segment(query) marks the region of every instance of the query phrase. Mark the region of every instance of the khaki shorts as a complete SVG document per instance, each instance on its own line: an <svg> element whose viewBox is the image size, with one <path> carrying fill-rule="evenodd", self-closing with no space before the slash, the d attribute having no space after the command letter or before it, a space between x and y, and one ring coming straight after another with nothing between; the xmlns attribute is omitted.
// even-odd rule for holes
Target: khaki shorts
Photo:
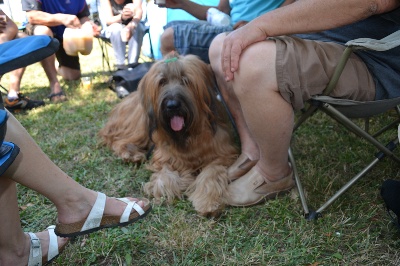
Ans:
<svg viewBox="0 0 400 266"><path fill-rule="evenodd" d="M277 50L276 59L276 67L278 86L280 92L283 98L291 104L295 110L301 110L304 106L304 102L308 100L311 96L321 94L326 87L345 48L344 46L335 43L306 40L291 36L278 37L272 38L276 43ZM363 101L375 100L375 83L365 64L357 55L353 54L350 58L338 82L337 86L329 96L340 98Z"/></svg>

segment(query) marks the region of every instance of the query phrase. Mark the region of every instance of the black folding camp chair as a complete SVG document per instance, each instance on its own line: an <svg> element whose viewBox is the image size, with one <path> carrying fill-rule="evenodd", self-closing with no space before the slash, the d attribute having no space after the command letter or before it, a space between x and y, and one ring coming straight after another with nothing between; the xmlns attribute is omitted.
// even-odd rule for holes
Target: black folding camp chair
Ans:
<svg viewBox="0 0 400 266"><path fill-rule="evenodd" d="M294 127L294 132L313 114L318 110L323 111L350 131L361 137L376 147L379 151L371 162L356 175L352 178L340 189L316 210L309 209L304 191L300 179L292 150L293 149L289 149L289 159L292 165L297 186L300 198L306 219L311 220L319 218L322 212L345 192L355 183L376 165L381 160L385 157L388 157L400 164L400 158L392 152L399 142L396 131L392 140L385 145L378 141L377 137L388 130L396 128L400 121L400 110L398 106L400 103L400 97L392 99L366 102L362 102L332 98L328 96L335 87L344 68L351 54L356 50L363 50L386 51L394 48L400 45L400 30L380 40L364 38L353 40L346 43L346 48L330 81L322 95L314 96L309 100L307 109L297 120ZM368 118L388 111L392 109L396 110L397 116L394 121L390 123L374 134L369 133ZM353 121L354 118L364 118L366 122L365 128L362 128Z"/></svg>

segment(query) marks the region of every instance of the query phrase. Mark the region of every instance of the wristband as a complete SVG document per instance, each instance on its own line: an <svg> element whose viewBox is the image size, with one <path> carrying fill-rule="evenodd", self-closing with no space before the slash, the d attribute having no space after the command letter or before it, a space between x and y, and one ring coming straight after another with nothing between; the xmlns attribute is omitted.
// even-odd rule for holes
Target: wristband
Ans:
<svg viewBox="0 0 400 266"><path fill-rule="evenodd" d="M121 22L123 25L127 25L128 23L132 21L133 18L132 17L127 19L123 19L122 17L122 13L121 15Z"/></svg>

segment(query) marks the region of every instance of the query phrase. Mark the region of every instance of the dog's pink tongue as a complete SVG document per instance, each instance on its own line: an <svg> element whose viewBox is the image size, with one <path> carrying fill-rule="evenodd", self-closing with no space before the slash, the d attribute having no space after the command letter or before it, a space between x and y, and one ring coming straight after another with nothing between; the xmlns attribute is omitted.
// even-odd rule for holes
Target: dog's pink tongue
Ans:
<svg viewBox="0 0 400 266"><path fill-rule="evenodd" d="M171 126L171 127L174 131L178 131L182 130L182 129L184 125L184 121L183 117L179 116L174 116L171 120L170 122Z"/></svg>

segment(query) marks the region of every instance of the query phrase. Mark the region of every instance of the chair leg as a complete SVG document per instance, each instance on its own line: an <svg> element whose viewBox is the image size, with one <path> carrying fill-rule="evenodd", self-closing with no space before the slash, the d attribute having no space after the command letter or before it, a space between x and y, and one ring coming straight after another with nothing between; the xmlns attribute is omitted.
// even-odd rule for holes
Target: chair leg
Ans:
<svg viewBox="0 0 400 266"><path fill-rule="evenodd" d="M108 70L109 73L111 70L109 62L108 50L107 49L105 42L99 38L98 39L98 43L99 43L102 54L102 62L103 72L105 69L105 64L107 64Z"/></svg>
<svg viewBox="0 0 400 266"><path fill-rule="evenodd" d="M291 149L289 146L289 159L293 172L295 178L296 186L298 190L299 195L303 209L305 217L306 217L309 215L309 211L307 203L305 196L304 190L301 183L298 173L297 168L293 154Z"/></svg>
<svg viewBox="0 0 400 266"><path fill-rule="evenodd" d="M394 155L394 153L389 149L359 127L355 124L348 118L338 111L332 106L329 104L325 103L321 106L321 110L322 110L334 119L350 130L357 135L365 139L375 146L376 147L386 155L389 156L394 160L399 163L400 163L400 158Z"/></svg>
<svg viewBox="0 0 400 266"><path fill-rule="evenodd" d="M385 153L381 151L376 154L374 159L363 169L355 176L349 181L331 197L315 211L308 208L307 202L305 196L304 190L301 184L297 169L291 149L289 149L289 159L292 165L292 170L293 168L296 184L303 209L305 218L310 221L312 220L316 220L322 216L322 212L328 207L343 194L355 183L362 177L367 173L381 160L386 157ZM392 151L397 147L399 140L397 138L387 144L385 147Z"/></svg>
<svg viewBox="0 0 400 266"><path fill-rule="evenodd" d="M381 160L387 156L384 152L380 151L375 156L376 158L372 160L370 164L369 164L348 182L339 190L325 203L315 212L319 214L335 201L338 198L344 193L356 182L368 172ZM397 146L399 141L396 137L396 139L388 143L386 147L390 150L393 151Z"/></svg>
<svg viewBox="0 0 400 266"><path fill-rule="evenodd" d="M316 211L309 209L305 196L305 195L298 173L293 154L291 149L289 149L289 160L292 166L294 173L297 188L299 192L299 195L304 212L305 218L308 220L316 220L322 216L322 212L344 193L355 183L375 166L379 161L388 156L396 162L400 163L400 159L394 155L393 151L397 146L400 140L396 137L393 141L391 141L385 146L378 141L372 136L363 130L355 124L348 118L338 111L332 106L326 103L324 103L318 107L341 124L357 135L365 139L370 143L377 147L379 151L371 162L355 176L349 181L320 207ZM314 107L313 110L304 114L305 117L298 126L315 111ZM388 129L397 123L398 125L399 118L397 121L386 127Z"/></svg>

